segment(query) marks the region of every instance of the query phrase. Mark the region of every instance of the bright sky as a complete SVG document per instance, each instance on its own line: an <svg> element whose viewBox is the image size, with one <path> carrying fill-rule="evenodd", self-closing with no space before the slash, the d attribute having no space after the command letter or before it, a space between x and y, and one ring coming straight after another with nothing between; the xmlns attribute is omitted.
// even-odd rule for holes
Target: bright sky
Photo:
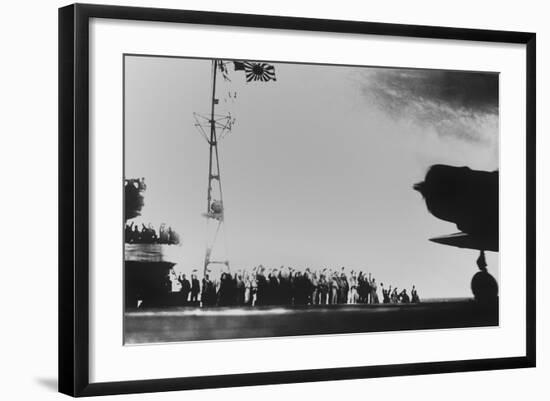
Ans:
<svg viewBox="0 0 550 401"><path fill-rule="evenodd" d="M219 113L230 111L236 122L232 131L220 144L221 170L225 209L225 247L216 248L229 259L233 269L248 268L261 264L269 267L290 266L298 268L344 267L372 273L378 282L408 289L415 284L423 298L470 296L470 279L476 271L477 252L431 243L427 238L459 231L454 224L439 220L430 214L420 194L411 188L414 183L422 181L429 166L439 163L489 170L498 169L498 118L482 111L464 110L459 103L431 99L427 95L409 96L416 88L402 90L402 82L410 82L407 74L394 79L402 70L274 63L278 81L245 83L244 73L230 68L231 84L218 80ZM165 221L180 233L182 244L173 251L178 271L202 270L207 235L206 220L201 214L205 211L208 168L208 145L194 126L193 112L209 114L211 88L211 61L176 58L127 57L125 61L125 172L126 178L145 177L147 188L142 216L134 220L158 226ZM488 252L487 257L490 272L498 279L498 254ZM421 88L432 78L431 72L422 72ZM237 92L237 99L229 98L228 92ZM399 83L400 94L390 84Z"/></svg>

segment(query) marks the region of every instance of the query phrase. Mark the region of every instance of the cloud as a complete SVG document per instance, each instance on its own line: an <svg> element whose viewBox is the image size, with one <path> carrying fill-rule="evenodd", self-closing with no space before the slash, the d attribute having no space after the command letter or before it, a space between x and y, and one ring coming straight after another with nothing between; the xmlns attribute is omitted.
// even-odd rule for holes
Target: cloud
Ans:
<svg viewBox="0 0 550 401"><path fill-rule="evenodd" d="M498 75L494 73L465 72L436 70L377 69L365 70L361 78L363 94L379 108L398 119L408 119L420 125L430 127L443 136L451 136L473 142L493 142L498 133Z"/></svg>

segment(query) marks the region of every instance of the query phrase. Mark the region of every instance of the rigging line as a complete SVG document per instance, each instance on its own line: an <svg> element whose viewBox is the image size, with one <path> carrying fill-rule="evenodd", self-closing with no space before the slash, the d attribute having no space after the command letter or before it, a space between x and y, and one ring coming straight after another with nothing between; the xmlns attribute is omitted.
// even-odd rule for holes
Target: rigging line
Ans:
<svg viewBox="0 0 550 401"><path fill-rule="evenodd" d="M208 138L206 133L203 128L200 124L195 124L195 126L199 132L208 143Z"/></svg>
<svg viewBox="0 0 550 401"><path fill-rule="evenodd" d="M225 208L224 210L224 223L223 238L224 252L226 260L227 261L229 261L230 260L227 243L227 224L225 221Z"/></svg>
<svg viewBox="0 0 550 401"><path fill-rule="evenodd" d="M209 260L210 256L210 250L209 252L210 246L208 240L208 235L209 229L208 231L209 225L209 219L206 219L206 224L205 222L206 227L205 232L205 247L206 251L204 260L205 268L204 266L203 277L206 275L207 268L208 266L207 257Z"/></svg>
<svg viewBox="0 0 550 401"><path fill-rule="evenodd" d="M218 221L217 227L215 233L214 232L214 237L212 242L212 246L213 246L217 239L219 231L220 231L221 223L221 221Z"/></svg>
<svg viewBox="0 0 550 401"><path fill-rule="evenodd" d="M216 145L215 149L216 165L216 166L218 178L218 180L217 180L219 188L221 205L222 207L222 214L224 211L224 205L222 189L221 182L221 177L219 163L218 147ZM216 143L218 140L218 138L216 138Z"/></svg>
<svg viewBox="0 0 550 401"><path fill-rule="evenodd" d="M211 180L212 168L212 160L213 150L214 144L216 140L215 135L215 126L213 120L214 120L215 106L216 101L215 97L216 83L217 62L214 58L212 61L212 95L211 102L210 125L210 131L209 150L209 165L208 178L207 201L206 213L208 214L210 211L211 200L212 184ZM204 264L203 275L205 275L208 267L211 251L208 247L205 251L205 259ZM206 232L207 236L208 236L208 231Z"/></svg>

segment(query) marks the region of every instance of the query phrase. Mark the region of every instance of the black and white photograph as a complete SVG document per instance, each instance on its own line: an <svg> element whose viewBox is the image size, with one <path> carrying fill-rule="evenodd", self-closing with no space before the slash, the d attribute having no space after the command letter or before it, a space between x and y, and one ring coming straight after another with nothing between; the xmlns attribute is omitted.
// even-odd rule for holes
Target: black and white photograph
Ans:
<svg viewBox="0 0 550 401"><path fill-rule="evenodd" d="M455 5L433 0L377 2L176 0L93 0L82 3L31 0L5 3L3 80L2 215L2 373L1 399L50 401L97 396L112 400L272 401L293 400L335 401L345 397L385 401L430 401L519 400L548 392L550 372L548 337L550 237L550 138L542 133L550 129L550 79L544 79L550 57L550 26L544 2L461 1Z"/></svg>
<svg viewBox="0 0 550 401"><path fill-rule="evenodd" d="M212 59L124 54L124 153L124 341L125 345L203 340L377 332L401 330L446 329L499 326L499 73L489 72L315 64L254 60Z"/></svg>

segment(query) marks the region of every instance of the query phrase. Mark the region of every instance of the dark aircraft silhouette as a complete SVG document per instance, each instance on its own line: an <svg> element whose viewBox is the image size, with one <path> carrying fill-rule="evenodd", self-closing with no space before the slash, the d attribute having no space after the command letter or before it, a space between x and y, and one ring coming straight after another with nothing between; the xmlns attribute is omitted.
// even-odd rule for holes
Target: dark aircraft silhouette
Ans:
<svg viewBox="0 0 550 401"><path fill-rule="evenodd" d="M435 216L443 220L455 223L461 232L429 239L434 242L446 245L480 250L480 254L476 262L480 271L476 273L472 279L471 288L475 299L481 304L495 306L498 299L498 285L495 279L488 273L484 250L499 251L499 171L489 172L472 170L467 167L456 167L444 165L433 165L427 172L424 182L415 184L413 188L421 193L425 199L428 210Z"/></svg>
<svg viewBox="0 0 550 401"><path fill-rule="evenodd" d="M434 216L443 220L455 223L461 232L431 239L431 241L443 244L465 248L483 250L498 251L499 247L498 235L499 231L499 171L490 172L473 170L467 167L456 167L444 165L433 165L427 172L424 182L415 184L413 188L423 195L428 209Z"/></svg>

